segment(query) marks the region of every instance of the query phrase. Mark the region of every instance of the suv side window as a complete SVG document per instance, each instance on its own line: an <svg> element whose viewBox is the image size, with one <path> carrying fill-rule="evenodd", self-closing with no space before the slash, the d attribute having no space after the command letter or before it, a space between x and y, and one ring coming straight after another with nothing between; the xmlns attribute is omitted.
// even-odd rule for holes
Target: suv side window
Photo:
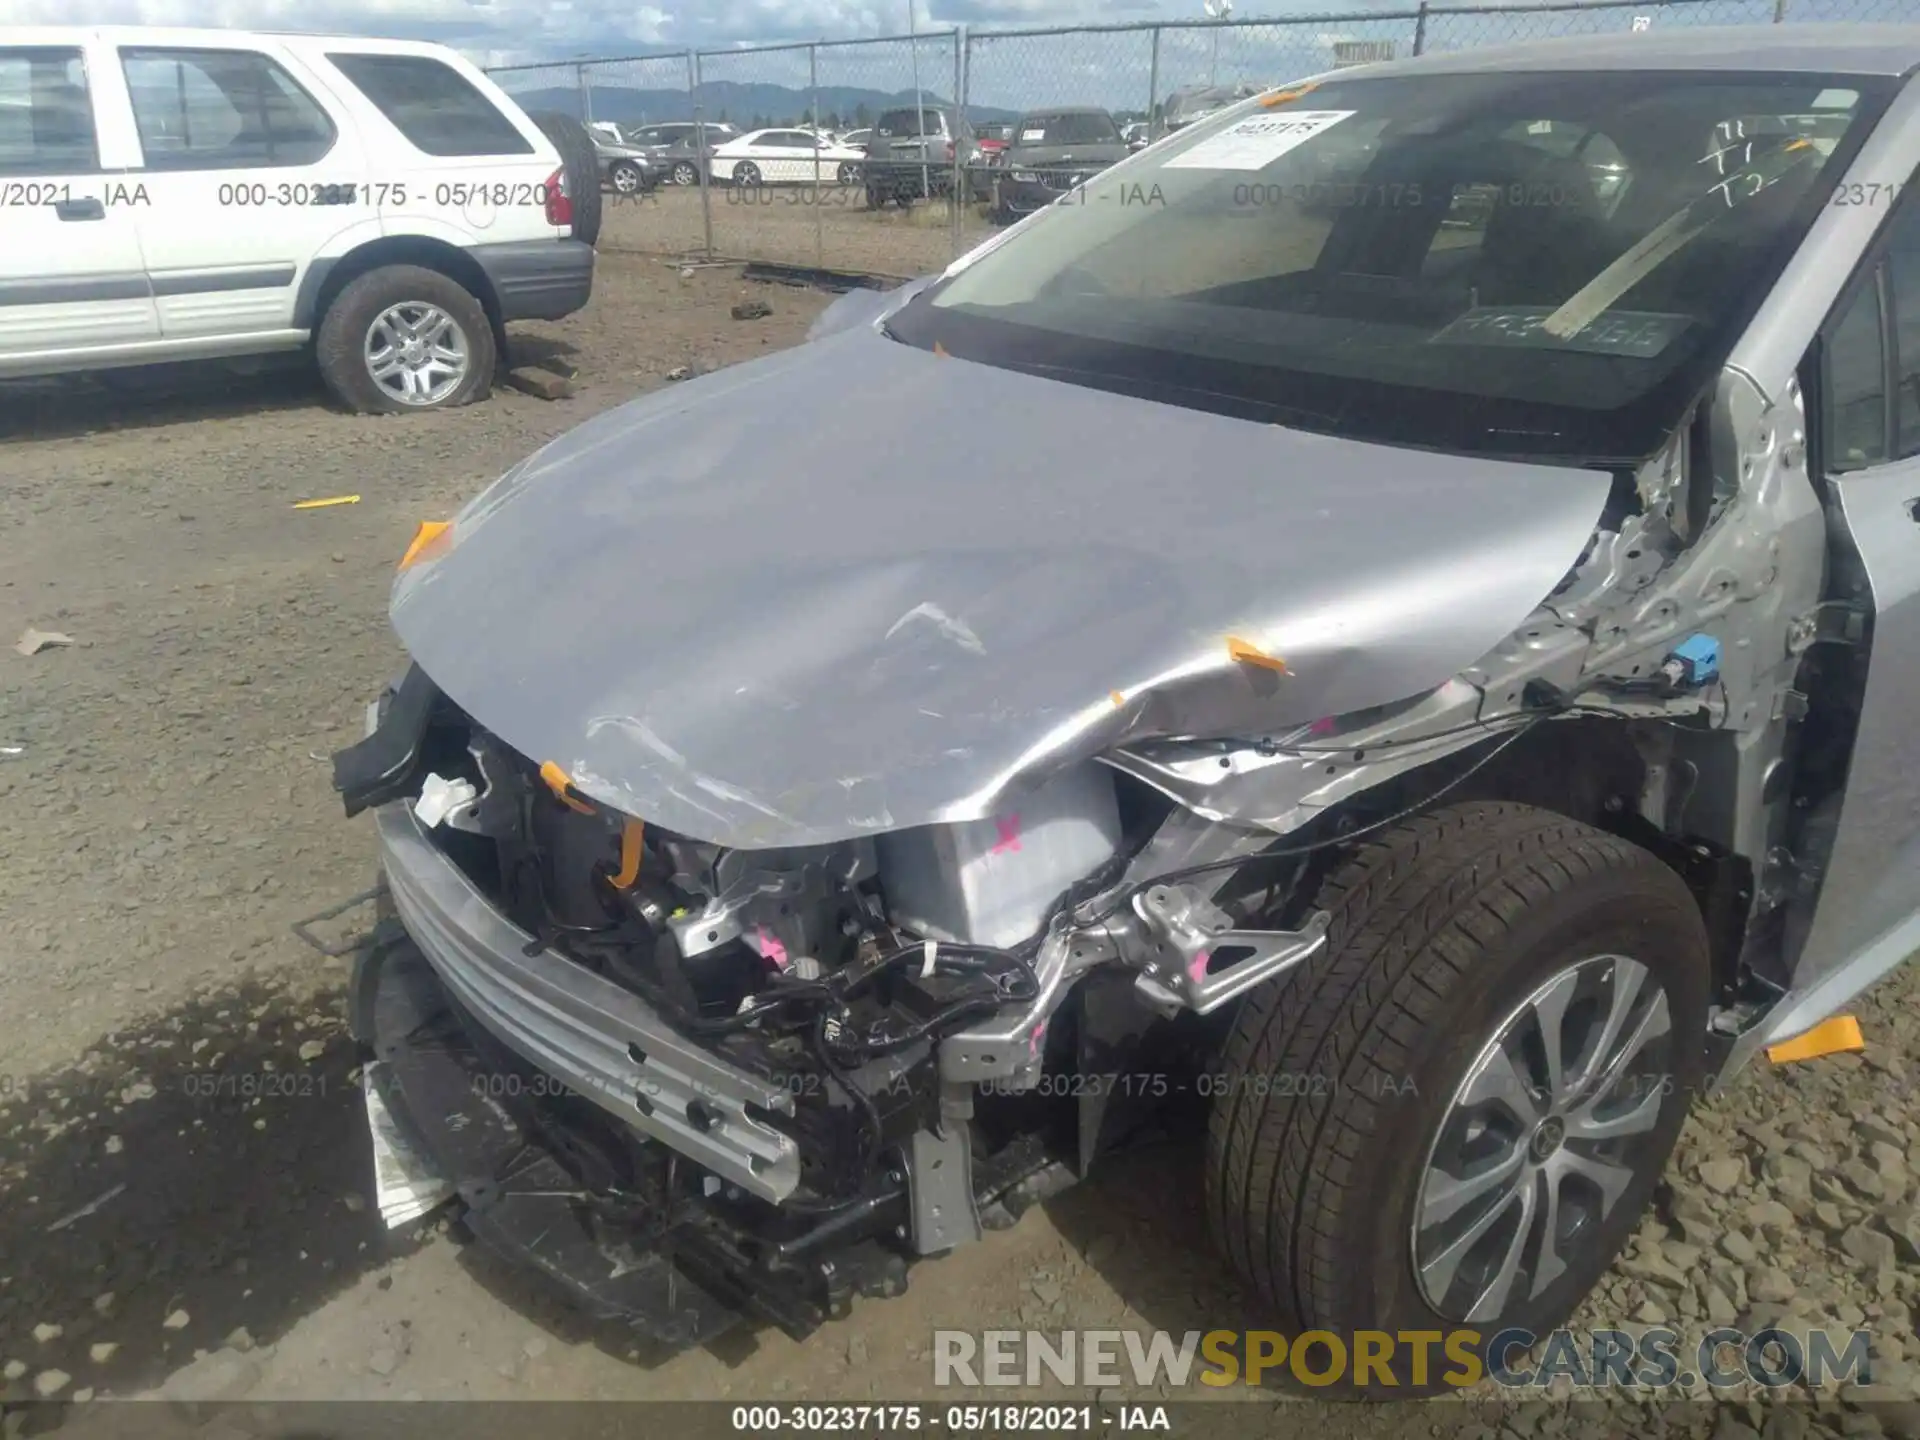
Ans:
<svg viewBox="0 0 1920 1440"><path fill-rule="evenodd" d="M431 156L451 157L531 155L534 147L491 100L453 67L428 56L331 53L328 60L419 150Z"/></svg>
<svg viewBox="0 0 1920 1440"><path fill-rule="evenodd" d="M251 51L129 48L120 51L146 168L167 171L302 166L317 162L332 149L337 133L327 113L285 70L266 55Z"/></svg>
<svg viewBox="0 0 1920 1440"><path fill-rule="evenodd" d="M1856 280L1852 293L1823 331L1825 464L1829 473L1844 473L1887 461L1920 456L1920 208L1902 202L1866 272Z"/></svg>
<svg viewBox="0 0 1920 1440"><path fill-rule="evenodd" d="M72 48L0 47L0 175L42 175L96 172L99 168L95 126L82 53Z"/></svg>

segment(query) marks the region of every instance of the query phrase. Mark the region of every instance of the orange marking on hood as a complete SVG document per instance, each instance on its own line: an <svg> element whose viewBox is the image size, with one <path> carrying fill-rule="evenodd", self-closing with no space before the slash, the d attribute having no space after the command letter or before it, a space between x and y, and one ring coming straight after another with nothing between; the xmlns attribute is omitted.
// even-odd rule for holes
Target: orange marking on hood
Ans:
<svg viewBox="0 0 1920 1440"><path fill-rule="evenodd" d="M1237 662L1284 674L1289 672L1283 659L1269 654L1246 640L1230 635L1226 641L1229 658Z"/></svg>
<svg viewBox="0 0 1920 1440"><path fill-rule="evenodd" d="M450 546L451 522L437 521L426 521L421 523L399 562L398 569L404 570L421 561L433 558Z"/></svg>

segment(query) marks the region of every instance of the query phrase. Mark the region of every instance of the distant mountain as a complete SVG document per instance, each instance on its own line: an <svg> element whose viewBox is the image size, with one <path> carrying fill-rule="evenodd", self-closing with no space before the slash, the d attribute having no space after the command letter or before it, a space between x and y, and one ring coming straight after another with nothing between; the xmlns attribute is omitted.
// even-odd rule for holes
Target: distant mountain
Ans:
<svg viewBox="0 0 1920 1440"><path fill-rule="evenodd" d="M743 130L757 117L775 125L803 119L812 102L811 92L780 85L715 81L702 84L697 95L706 120L725 120ZM692 120L693 102L685 90L640 89L595 83L591 93L592 119L622 123L652 123ZM914 91L892 93L871 89L836 85L819 87L818 95L821 114L839 116L843 128L852 128L864 106L866 124L884 110L914 103ZM580 94L576 88L551 86L525 90L512 87L510 74L497 77L526 111L555 110L580 117ZM989 106L969 105L968 114L975 123L1014 120L1018 112ZM921 96L926 104L944 103L943 95L929 88Z"/></svg>

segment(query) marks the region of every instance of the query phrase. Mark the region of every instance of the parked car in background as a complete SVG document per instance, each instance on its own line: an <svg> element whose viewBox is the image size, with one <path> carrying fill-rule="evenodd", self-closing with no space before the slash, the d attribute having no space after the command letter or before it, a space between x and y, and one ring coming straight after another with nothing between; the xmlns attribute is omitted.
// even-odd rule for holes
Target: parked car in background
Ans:
<svg viewBox="0 0 1920 1440"><path fill-rule="evenodd" d="M609 140L599 124L592 129L591 137L598 160L601 181L619 195L630 196L652 191L660 182L660 173L644 150L622 138ZM619 129L608 124L616 136L621 135Z"/></svg>
<svg viewBox="0 0 1920 1440"><path fill-rule="evenodd" d="M578 121L560 114L529 115L479 69L443 45L349 37L150 27L11 27L0 30L0 92L27 124L0 127L0 188L8 197L0 243L0 376L26 376L310 349L326 384L346 406L371 413L459 406L489 394L511 320L564 318L588 303L602 203L594 141Z"/></svg>
<svg viewBox="0 0 1920 1440"><path fill-rule="evenodd" d="M1007 147L1014 129L1012 122L993 122L975 126L976 142L985 162L989 164L996 163Z"/></svg>
<svg viewBox="0 0 1920 1440"><path fill-rule="evenodd" d="M864 152L866 146L872 135L871 127L864 127L848 131L839 137L839 144Z"/></svg>
<svg viewBox="0 0 1920 1440"><path fill-rule="evenodd" d="M1162 112L1162 133L1172 133L1257 93L1259 88L1243 83L1229 86L1195 86L1176 91L1167 99Z"/></svg>
<svg viewBox="0 0 1920 1440"><path fill-rule="evenodd" d="M1056 201L1104 169L1127 157L1129 150L1112 115L1101 108L1054 108L1026 113L1011 127L1012 139L991 176L993 219L998 223L1010 223Z"/></svg>
<svg viewBox="0 0 1920 1440"><path fill-rule="evenodd" d="M1121 136L1131 151L1145 148L1150 142L1151 136L1149 123L1142 121L1134 121L1121 126Z"/></svg>
<svg viewBox="0 0 1920 1440"><path fill-rule="evenodd" d="M951 194L956 154L963 161L975 199L988 194L983 154L966 119L951 107L934 101L887 110L878 117L868 142L861 171L869 208L879 209L892 200L905 207L915 199Z"/></svg>
<svg viewBox="0 0 1920 1440"><path fill-rule="evenodd" d="M699 126L695 121L643 124L629 129L627 139L642 150L665 183L686 186L698 185L703 162L710 161L717 146L739 138L739 128L725 122L705 122L706 151L703 157L697 138Z"/></svg>
<svg viewBox="0 0 1920 1440"><path fill-rule="evenodd" d="M749 187L764 184L789 184L821 182L841 186L858 185L864 153L824 140L801 128L753 130L714 148L710 177L717 182Z"/></svg>

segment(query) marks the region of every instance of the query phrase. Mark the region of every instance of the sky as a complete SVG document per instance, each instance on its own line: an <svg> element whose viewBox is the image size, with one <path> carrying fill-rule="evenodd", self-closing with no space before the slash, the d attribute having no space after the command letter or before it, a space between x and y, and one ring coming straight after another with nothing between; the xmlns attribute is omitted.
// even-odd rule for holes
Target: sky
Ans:
<svg viewBox="0 0 1920 1440"><path fill-rule="evenodd" d="M1202 18L1202 0L0 0L0 17L11 23L205 25L359 33L439 41L453 46L484 65L796 40L831 39L906 33L910 3L918 28L1005 27ZM1242 1L1234 17L1347 6ZM1360 0L1353 8L1405 8L1387 0Z"/></svg>

